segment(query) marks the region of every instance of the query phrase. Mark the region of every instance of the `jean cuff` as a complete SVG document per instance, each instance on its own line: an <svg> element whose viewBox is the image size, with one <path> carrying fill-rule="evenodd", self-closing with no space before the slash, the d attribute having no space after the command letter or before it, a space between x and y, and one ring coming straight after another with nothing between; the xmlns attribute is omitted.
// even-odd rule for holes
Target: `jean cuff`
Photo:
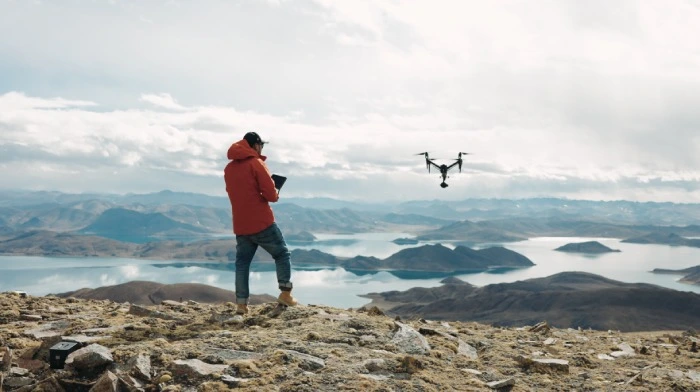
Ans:
<svg viewBox="0 0 700 392"><path fill-rule="evenodd" d="M238 298L237 296L236 300L236 304L243 304L247 305L248 303L248 298Z"/></svg>
<svg viewBox="0 0 700 392"><path fill-rule="evenodd" d="M284 283L278 282L279 284L279 289L282 291L291 291L293 287L293 286L292 282L288 282Z"/></svg>

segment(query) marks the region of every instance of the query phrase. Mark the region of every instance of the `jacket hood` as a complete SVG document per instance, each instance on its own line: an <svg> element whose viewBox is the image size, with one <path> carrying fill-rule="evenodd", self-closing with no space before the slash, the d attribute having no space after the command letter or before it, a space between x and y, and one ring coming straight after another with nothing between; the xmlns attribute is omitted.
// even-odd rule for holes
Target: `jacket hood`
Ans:
<svg viewBox="0 0 700 392"><path fill-rule="evenodd" d="M248 143L245 139L239 141L232 144L228 150L227 155L228 159L233 160L243 160L252 157L260 158L264 161L266 157L257 153Z"/></svg>

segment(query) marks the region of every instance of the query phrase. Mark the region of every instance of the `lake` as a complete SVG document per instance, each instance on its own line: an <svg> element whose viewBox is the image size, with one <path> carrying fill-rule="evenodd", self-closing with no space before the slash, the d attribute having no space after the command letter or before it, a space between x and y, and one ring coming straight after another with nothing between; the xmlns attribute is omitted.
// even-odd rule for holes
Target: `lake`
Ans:
<svg viewBox="0 0 700 392"><path fill-rule="evenodd" d="M682 269L700 264L700 248L678 247L621 243L619 239L543 237L515 243L504 244L505 247L524 255L534 262L535 266L521 269L454 275L463 280L478 286L542 277L565 271L581 271L594 273L615 280L633 283L644 282L683 291L700 292L700 287L676 282L682 276L653 274L648 272L655 268ZM202 283L234 291L235 264L231 263L184 261L162 261L116 258L57 258L22 256L0 256L0 291L21 290L35 296L118 284L135 280L154 281L162 283ZM294 295L304 304L324 304L340 308L359 307L370 302L357 294L395 290L403 291L413 287L436 287L444 277L433 274L383 272L358 274L339 268L293 268ZM290 248L317 249L340 257L360 255L384 258L402 249L420 245L397 245L390 241L396 238L412 236L405 233L366 233L353 235L315 234L319 240L313 244L290 244ZM251 292L255 294L267 293L273 295L278 293L273 264L254 263L251 278ZM585 255L552 251L563 244L595 240L622 252L597 255Z"/></svg>

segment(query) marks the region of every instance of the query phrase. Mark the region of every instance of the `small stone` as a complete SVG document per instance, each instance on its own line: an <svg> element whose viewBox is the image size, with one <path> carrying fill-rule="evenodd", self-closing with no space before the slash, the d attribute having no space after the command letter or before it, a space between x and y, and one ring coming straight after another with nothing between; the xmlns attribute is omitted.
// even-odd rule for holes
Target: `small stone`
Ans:
<svg viewBox="0 0 700 392"><path fill-rule="evenodd" d="M486 384L489 388L494 389L499 389L515 385L515 379L513 378L509 378L507 379L506 379L495 381L490 382Z"/></svg>

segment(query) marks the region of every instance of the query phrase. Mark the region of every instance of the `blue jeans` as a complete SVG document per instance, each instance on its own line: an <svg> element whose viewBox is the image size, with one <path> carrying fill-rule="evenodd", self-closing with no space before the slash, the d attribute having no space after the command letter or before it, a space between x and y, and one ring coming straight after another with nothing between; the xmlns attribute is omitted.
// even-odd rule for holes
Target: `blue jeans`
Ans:
<svg viewBox="0 0 700 392"><path fill-rule="evenodd" d="M259 245L272 256L275 261L276 267L276 272L279 288L281 291L292 291L290 254L283 236L277 224L273 223L272 225L257 233L250 235L236 235L237 244L236 249L236 304L247 304L249 296L249 279L250 265Z"/></svg>

